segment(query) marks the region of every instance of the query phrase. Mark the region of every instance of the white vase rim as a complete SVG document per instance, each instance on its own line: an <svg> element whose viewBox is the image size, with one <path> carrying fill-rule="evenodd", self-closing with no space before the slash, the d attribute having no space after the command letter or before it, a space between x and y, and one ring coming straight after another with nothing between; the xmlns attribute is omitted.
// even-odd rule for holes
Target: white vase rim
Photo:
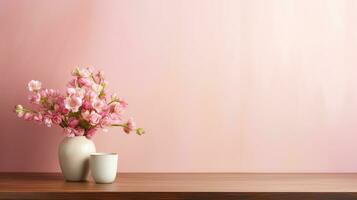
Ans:
<svg viewBox="0 0 357 200"><path fill-rule="evenodd" d="M89 139L85 136L74 136L72 137L64 137L66 138L70 138L68 139L74 138L72 139L77 138L84 138Z"/></svg>
<svg viewBox="0 0 357 200"><path fill-rule="evenodd" d="M119 154L115 153L111 153L101 152L97 152L95 153L91 153L90 156L111 156L109 155L115 156Z"/></svg>

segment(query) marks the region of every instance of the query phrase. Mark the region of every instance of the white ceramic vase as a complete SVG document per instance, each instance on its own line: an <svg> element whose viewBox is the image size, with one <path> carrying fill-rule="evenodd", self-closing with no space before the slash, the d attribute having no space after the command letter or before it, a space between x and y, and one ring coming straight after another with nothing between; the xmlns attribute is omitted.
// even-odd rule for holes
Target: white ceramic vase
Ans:
<svg viewBox="0 0 357 200"><path fill-rule="evenodd" d="M90 155L96 152L95 144L84 136L77 136L75 137L67 137L63 139L59 146L59 161L61 169L65 179L68 181L84 181L87 179L89 171L89 163Z"/></svg>

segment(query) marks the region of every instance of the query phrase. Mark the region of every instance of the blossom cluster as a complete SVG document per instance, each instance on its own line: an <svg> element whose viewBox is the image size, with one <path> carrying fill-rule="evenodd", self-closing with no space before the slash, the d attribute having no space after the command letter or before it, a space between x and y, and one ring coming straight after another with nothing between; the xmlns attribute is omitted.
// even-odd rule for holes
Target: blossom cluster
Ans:
<svg viewBox="0 0 357 200"><path fill-rule="evenodd" d="M106 87L108 83L105 80L102 71L96 71L90 68L76 68L72 73L73 77L68 84L65 93L62 93L58 90L42 88L42 82L35 80L31 80L28 84L28 88L31 93L29 100L31 104L35 105L36 109L31 109L25 108L21 105L15 105L15 111L17 116L28 121L33 121L40 124L44 124L48 127L55 125L62 127L67 137L80 136L85 136L90 139L100 129L107 130L106 128L114 126L121 126L126 134L134 131L139 135L145 134L143 128L136 128L135 124L132 117L124 123L122 119L124 110L127 106L126 102L115 94L109 96Z"/></svg>

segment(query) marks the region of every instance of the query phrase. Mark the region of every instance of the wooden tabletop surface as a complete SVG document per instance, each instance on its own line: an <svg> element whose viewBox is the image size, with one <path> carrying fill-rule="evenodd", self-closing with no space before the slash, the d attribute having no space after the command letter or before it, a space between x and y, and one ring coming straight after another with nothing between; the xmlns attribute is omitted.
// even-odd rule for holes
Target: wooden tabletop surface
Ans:
<svg viewBox="0 0 357 200"><path fill-rule="evenodd" d="M119 173L115 183L111 184L95 184L91 178L86 182L66 182L59 173L0 173L0 199L2 194L11 194L28 193L28 194L39 193L103 193L107 192L112 193L184 193L245 193L264 193L268 194L275 193L347 193L355 198L357 193L357 174L277 174L243 173Z"/></svg>

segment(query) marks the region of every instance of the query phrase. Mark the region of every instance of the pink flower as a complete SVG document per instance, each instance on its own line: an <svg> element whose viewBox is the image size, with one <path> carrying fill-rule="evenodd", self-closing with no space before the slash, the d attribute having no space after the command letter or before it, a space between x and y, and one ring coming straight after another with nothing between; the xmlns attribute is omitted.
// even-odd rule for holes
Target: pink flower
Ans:
<svg viewBox="0 0 357 200"><path fill-rule="evenodd" d="M68 109L63 106L65 105L61 106L60 112L63 114L68 114L69 112L69 110Z"/></svg>
<svg viewBox="0 0 357 200"><path fill-rule="evenodd" d="M28 112L24 114L24 119L28 121L29 121L33 119L33 114L29 112Z"/></svg>
<svg viewBox="0 0 357 200"><path fill-rule="evenodd" d="M49 117L45 117L43 121L44 123L47 127L51 127L52 125L52 121Z"/></svg>
<svg viewBox="0 0 357 200"><path fill-rule="evenodd" d="M84 98L85 92L86 91L82 88L67 88L67 92L68 96L75 96L81 98L81 99Z"/></svg>
<svg viewBox="0 0 357 200"><path fill-rule="evenodd" d="M89 129L86 133L86 137L89 139L93 137L96 133L96 129L92 128L93 129Z"/></svg>
<svg viewBox="0 0 357 200"><path fill-rule="evenodd" d="M43 117L41 113L37 113L39 114L34 115L33 120L38 123L42 123L43 121Z"/></svg>
<svg viewBox="0 0 357 200"><path fill-rule="evenodd" d="M90 90L89 89L86 93L86 97L85 95L86 100L91 101L89 102L96 100L94 99L98 98L98 94Z"/></svg>
<svg viewBox="0 0 357 200"><path fill-rule="evenodd" d="M62 118L60 114L56 114L52 116L52 121L53 123L58 125L59 124L62 122Z"/></svg>
<svg viewBox="0 0 357 200"><path fill-rule="evenodd" d="M132 118L130 118L123 128L124 132L128 134L132 131L135 130L136 126Z"/></svg>
<svg viewBox="0 0 357 200"><path fill-rule="evenodd" d="M56 105L54 105L54 110L57 112L59 112L63 114L67 114L69 111L70 110L65 107L65 98L62 96L61 96L57 98Z"/></svg>
<svg viewBox="0 0 357 200"><path fill-rule="evenodd" d="M124 124L121 119L124 110L127 106L127 103L114 94L111 98L106 88L108 83L104 78L103 71L94 71L89 68L78 68L73 71L73 78L68 84L66 92L60 93L58 90L42 88L42 82L35 80L31 80L28 84L28 89L33 92L28 101L36 105L31 109L26 109L19 105L15 106L15 111L18 117L28 120L32 120L38 123L42 123L51 128L54 124L61 126L68 137L79 136L84 135L89 138L93 136L98 128L105 128L111 126L122 126L125 132L129 133L134 130L140 135L144 133L143 129L136 129L135 124L131 118Z"/></svg>
<svg viewBox="0 0 357 200"><path fill-rule="evenodd" d="M80 77L90 77L91 73L91 70L88 68L76 68L72 73L72 75Z"/></svg>
<svg viewBox="0 0 357 200"><path fill-rule="evenodd" d="M93 77L95 82L98 84L102 83L103 80L104 82L104 72L102 71L100 71L96 73Z"/></svg>
<svg viewBox="0 0 357 200"><path fill-rule="evenodd" d="M40 90L41 88L42 83L39 81L35 80L31 80L28 84L28 87L29 91L33 92L33 91L35 92Z"/></svg>
<svg viewBox="0 0 357 200"><path fill-rule="evenodd" d="M67 88L67 95L70 96L74 95L76 92L76 88Z"/></svg>
<svg viewBox="0 0 357 200"><path fill-rule="evenodd" d="M78 75L81 77L90 77L91 73L89 69L87 68L81 68L83 69L78 69Z"/></svg>
<svg viewBox="0 0 357 200"><path fill-rule="evenodd" d="M91 86L91 90L97 94L99 95L102 91L103 90L103 86L99 84L93 83Z"/></svg>
<svg viewBox="0 0 357 200"><path fill-rule="evenodd" d="M92 125L94 125L98 124L101 118L101 115L100 115L94 111L93 111L90 113L89 120Z"/></svg>
<svg viewBox="0 0 357 200"><path fill-rule="evenodd" d="M84 129L80 128L78 128L74 130L74 134L77 136L83 136L85 132Z"/></svg>
<svg viewBox="0 0 357 200"><path fill-rule="evenodd" d="M96 99L92 102L92 106L98 113L100 112L104 109L105 109L107 104L102 100L98 99Z"/></svg>
<svg viewBox="0 0 357 200"><path fill-rule="evenodd" d="M58 104L54 104L53 107L54 111L58 112L59 110L60 112L60 105Z"/></svg>
<svg viewBox="0 0 357 200"><path fill-rule="evenodd" d="M70 87L76 87L77 82L76 79L71 79L73 80L69 81L67 85Z"/></svg>
<svg viewBox="0 0 357 200"><path fill-rule="evenodd" d="M102 127L106 126L110 126L113 122L113 120L108 116L106 116L102 118L100 122L100 124Z"/></svg>
<svg viewBox="0 0 357 200"><path fill-rule="evenodd" d="M82 105L83 109L88 110L92 108L92 106L90 102L88 101L84 101Z"/></svg>
<svg viewBox="0 0 357 200"><path fill-rule="evenodd" d="M72 128L66 127L68 128L64 128L64 132L67 137L74 137L75 135L75 130Z"/></svg>
<svg viewBox="0 0 357 200"><path fill-rule="evenodd" d="M88 111L81 112L81 114L82 118L88 121L90 120L90 111L86 110Z"/></svg>
<svg viewBox="0 0 357 200"><path fill-rule="evenodd" d="M110 110L108 106L107 106L101 111L103 112L99 113L102 117L109 116L110 114Z"/></svg>
<svg viewBox="0 0 357 200"><path fill-rule="evenodd" d="M60 92L58 90L50 89L48 91L49 96L53 97L57 97L60 96Z"/></svg>
<svg viewBox="0 0 357 200"><path fill-rule="evenodd" d="M117 114L121 114L122 112L125 108L123 105L123 104L116 102L112 104L113 108L113 112Z"/></svg>
<svg viewBox="0 0 357 200"><path fill-rule="evenodd" d="M78 82L81 87L90 87L92 83L92 81L88 78L80 78L79 77Z"/></svg>
<svg viewBox="0 0 357 200"><path fill-rule="evenodd" d="M85 132L84 129L80 128L74 129L75 128L66 127L68 128L64 128L64 132L67 137L81 136L84 135Z"/></svg>
<svg viewBox="0 0 357 200"><path fill-rule="evenodd" d="M48 89L44 89L39 92L42 97L47 98L49 95L49 90Z"/></svg>
<svg viewBox="0 0 357 200"><path fill-rule="evenodd" d="M37 94L30 95L28 99L29 99L30 103L35 104L40 104L41 99L41 95L39 93L35 93Z"/></svg>
<svg viewBox="0 0 357 200"><path fill-rule="evenodd" d="M20 118L24 116L25 113L21 111L19 111L18 113L17 111L17 116Z"/></svg>
<svg viewBox="0 0 357 200"><path fill-rule="evenodd" d="M112 113L111 112L110 117L114 124L115 123L120 123L121 119L122 121L122 116L120 114Z"/></svg>
<svg viewBox="0 0 357 200"><path fill-rule="evenodd" d="M70 120L68 124L68 126L72 128L76 128L79 123L79 120L76 119L74 118Z"/></svg>
<svg viewBox="0 0 357 200"><path fill-rule="evenodd" d="M78 112L79 108L82 104L82 99L78 97L74 96L71 96L66 98L64 104L66 109L67 109L73 112Z"/></svg>
<svg viewBox="0 0 357 200"><path fill-rule="evenodd" d="M126 101L120 98L119 97L119 102L120 104L124 109L127 108L128 104Z"/></svg>

